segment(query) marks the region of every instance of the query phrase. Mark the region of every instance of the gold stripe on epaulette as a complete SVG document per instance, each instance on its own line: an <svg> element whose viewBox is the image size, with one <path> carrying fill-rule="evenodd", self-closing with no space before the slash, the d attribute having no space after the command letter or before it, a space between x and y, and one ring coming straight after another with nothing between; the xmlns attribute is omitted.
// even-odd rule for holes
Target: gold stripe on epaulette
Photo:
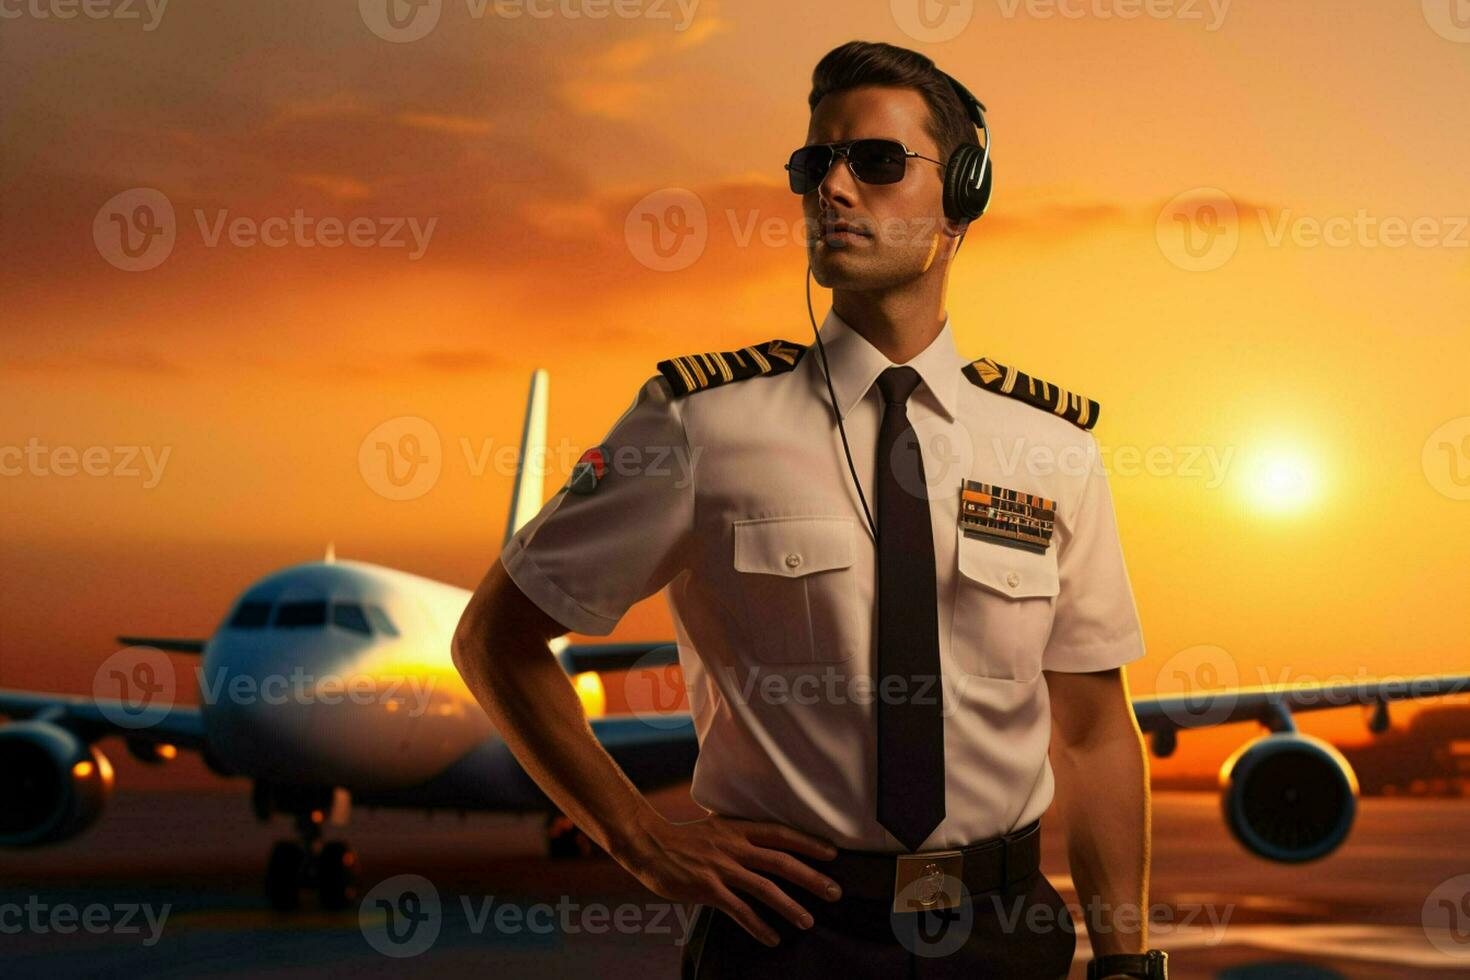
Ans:
<svg viewBox="0 0 1470 980"><path fill-rule="evenodd" d="M723 352L714 352L714 358L725 382L733 380L734 375L728 363Z"/></svg>
<svg viewBox="0 0 1470 980"><path fill-rule="evenodd" d="M762 374L770 373L771 369L770 363L762 356L760 352L753 347L749 346L743 348L750 353L759 367Z"/></svg>
<svg viewBox="0 0 1470 980"><path fill-rule="evenodd" d="M677 369L678 373L684 384L686 392L693 392L697 387L693 377L688 370L683 364L680 357L676 356L669 359L669 362Z"/></svg>

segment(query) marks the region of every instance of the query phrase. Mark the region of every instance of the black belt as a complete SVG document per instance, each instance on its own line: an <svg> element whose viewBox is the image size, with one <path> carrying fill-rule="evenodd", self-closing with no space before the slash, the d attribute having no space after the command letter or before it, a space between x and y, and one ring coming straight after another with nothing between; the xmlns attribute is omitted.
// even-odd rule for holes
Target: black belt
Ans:
<svg viewBox="0 0 1470 980"><path fill-rule="evenodd" d="M817 865L840 885L844 896L893 903L893 911L917 911L953 907L957 902L959 881L971 895L1002 888L1026 878L1038 871L1040 858L1039 818L1012 832L956 849L908 853L874 852L839 848L835 858Z"/></svg>

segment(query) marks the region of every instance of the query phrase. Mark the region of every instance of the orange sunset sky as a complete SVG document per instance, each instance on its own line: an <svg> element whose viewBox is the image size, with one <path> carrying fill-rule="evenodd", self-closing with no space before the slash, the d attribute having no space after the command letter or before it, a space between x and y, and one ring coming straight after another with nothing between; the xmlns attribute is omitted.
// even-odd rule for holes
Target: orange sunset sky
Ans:
<svg viewBox="0 0 1470 980"><path fill-rule="evenodd" d="M517 441L529 371L551 369L550 442L578 449L596 443L661 357L778 337L807 342L799 204L780 167L805 137L810 70L825 51L852 38L883 40L925 51L988 104L997 170L992 211L972 228L951 277L948 307L959 345L1097 398L1119 523L1149 653L1128 671L1135 694L1174 689L1204 659L1242 684L1470 670L1470 246L1466 177L1470 39L1447 1L1387 3L1158 2L1162 16L1121 16L1124 4L1079 0L1064 5L987 0L928 11L960 29L915 29L916 0L804 5L757 0L658 5L666 16L474 16L463 0L446 2L427 36L399 44L373 33L363 1L169 5L155 23L21 14L0 23L3 446L168 452L160 477L74 474L14 461L0 480L0 685L85 692L117 632L207 636L250 580L324 550L472 587L499 550L512 475L493 454ZM420 256L409 247L208 244L217 219L291 217L435 222ZM413 500L388 500L359 467L359 447L374 428L406 415L428 420L442 440L441 476ZM144 272L115 267L93 223L111 199L140 187L160 191L176 215L173 250ZM653 268L642 214L676 189L692 194L703 251L676 268ZM1188 736L1156 773L1213 768L1251 729ZM634 609L613 638L657 639L672 634L661 596ZM1305 718L1304 729L1359 739L1359 709Z"/></svg>

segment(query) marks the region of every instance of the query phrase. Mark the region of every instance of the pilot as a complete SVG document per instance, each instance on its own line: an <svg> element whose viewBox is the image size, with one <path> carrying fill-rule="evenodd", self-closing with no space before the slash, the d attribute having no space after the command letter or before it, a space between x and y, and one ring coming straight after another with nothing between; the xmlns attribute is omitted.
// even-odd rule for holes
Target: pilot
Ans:
<svg viewBox="0 0 1470 980"><path fill-rule="evenodd" d="M832 290L832 304L811 345L780 337L665 359L553 498L506 545L467 607L454 641L455 662L529 774L578 826L656 894L698 906L681 955L685 977L781 976L1065 978L1075 954L1075 922L1066 903L1039 868L1040 819L1056 797L1073 877L1094 950L1090 978L1163 977L1163 954L1146 948L1147 762L1121 667L1144 656L1144 645L1094 428L1099 403L996 357L961 354L945 301L948 273L963 235L988 202L990 178L981 105L927 57L892 45L851 41L826 54L814 69L809 132L787 166L809 227L809 273ZM665 587L700 749L690 792L707 816L676 824L656 812L593 737L572 687L545 644L565 632L608 635L633 604ZM1007 325L982 320L963 329L998 353Z"/></svg>

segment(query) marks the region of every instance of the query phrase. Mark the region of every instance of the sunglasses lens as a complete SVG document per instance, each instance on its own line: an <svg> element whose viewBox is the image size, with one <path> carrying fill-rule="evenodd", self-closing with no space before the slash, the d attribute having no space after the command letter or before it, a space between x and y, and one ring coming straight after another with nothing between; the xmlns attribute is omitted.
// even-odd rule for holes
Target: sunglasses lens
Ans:
<svg viewBox="0 0 1470 980"><path fill-rule="evenodd" d="M793 153L787 166L790 188L795 194L805 194L814 190L821 184L831 166L834 156L830 146L814 145L800 148Z"/></svg>
<svg viewBox="0 0 1470 980"><path fill-rule="evenodd" d="M855 174L863 181L870 184L889 184L901 181L904 175L907 157L901 144L891 140L875 139L865 139L854 142L849 151L848 156Z"/></svg>

